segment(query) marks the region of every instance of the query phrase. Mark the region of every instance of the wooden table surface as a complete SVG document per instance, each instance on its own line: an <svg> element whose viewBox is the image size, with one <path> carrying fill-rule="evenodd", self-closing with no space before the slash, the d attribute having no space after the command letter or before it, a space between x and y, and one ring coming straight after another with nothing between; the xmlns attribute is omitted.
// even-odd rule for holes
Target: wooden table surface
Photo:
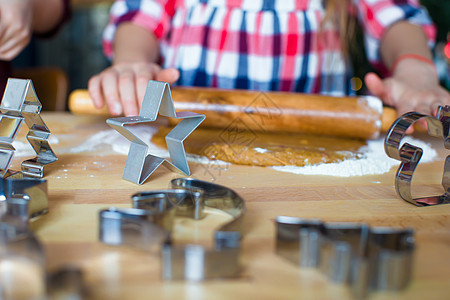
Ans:
<svg viewBox="0 0 450 300"><path fill-rule="evenodd" d="M448 299L450 295L450 205L418 208L398 198L393 185L396 167L386 174L343 178L330 176L310 176L279 172L268 168L232 165L226 168L217 168L190 162L192 177L221 184L233 189L245 199L247 207L245 223L248 232L243 239L242 261L244 269L241 278L200 282L163 281L160 276L159 255L124 247L107 246L98 241L98 210L112 206L131 207L130 196L138 191L167 188L171 179L181 176L161 167L141 186L126 181L121 178L127 155L118 154L105 145L96 147L94 151L71 153L72 149L100 131L111 129L101 117L74 116L68 113L44 113L43 118L57 142L51 145L60 160L45 167L45 177L48 181L49 213L34 221L31 226L45 246L48 269L52 270L67 265L74 265L82 268L91 299L247 299L251 297L255 299L342 299L350 296L347 287L332 284L317 270L301 269L275 254L275 217L282 215L336 221L364 222L372 226L410 227L415 229L417 248L415 253L413 280L407 289L398 293L371 293L370 299ZM421 165L414 178L414 191L424 195L443 194L442 181L443 158L448 154L440 140L428 138L439 153L439 161ZM190 236L194 240L212 242L213 229L226 218L210 216L201 221L183 220L177 221L174 238L187 239L182 228L197 228ZM28 128L24 125L17 139L23 141ZM11 169L18 169L22 157L16 157Z"/></svg>

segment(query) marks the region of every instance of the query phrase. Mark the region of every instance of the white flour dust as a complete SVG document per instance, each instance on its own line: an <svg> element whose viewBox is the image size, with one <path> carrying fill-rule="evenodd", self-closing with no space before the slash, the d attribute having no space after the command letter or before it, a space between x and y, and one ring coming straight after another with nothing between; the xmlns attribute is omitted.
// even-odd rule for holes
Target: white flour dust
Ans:
<svg viewBox="0 0 450 300"><path fill-rule="evenodd" d="M70 153L88 152L98 150L103 147L109 147L115 152L121 154L127 155L130 146L130 142L116 131L111 129L98 132L90 137L80 145L71 149ZM147 142L151 140L152 136L159 130L155 127L147 126L133 126L132 133L142 140ZM149 142L149 152L156 156L167 157L169 156L168 151L160 148L153 144L154 143Z"/></svg>
<svg viewBox="0 0 450 300"><path fill-rule="evenodd" d="M165 149L160 148L151 142L152 136L157 132L158 128L145 126L141 126L143 127L138 127L133 130L133 133L142 139L142 140L147 142L148 148L147 152L153 155L165 158L169 158L169 152ZM130 147L130 142L121 136L118 137L122 139L118 142L113 139L108 139L113 142L111 146L113 151L120 154L127 155ZM211 160L206 157L194 154L186 154L187 160L202 164L211 164ZM230 163L218 160L214 160L214 166L229 166ZM118 132L113 131L114 134Z"/></svg>
<svg viewBox="0 0 450 300"><path fill-rule="evenodd" d="M344 177L370 175L381 174L389 172L392 167L398 166L400 162L390 158L385 154L384 147L384 138L374 140L369 140L367 145L360 149L364 157L356 159L350 159L337 163L331 163L300 167L296 166L275 166L270 168L278 171L296 174L313 175L326 175ZM127 155L129 150L130 142L116 131L111 129L98 132L90 137L80 145L70 150L71 153L95 151L100 149L106 146L114 152L123 155ZM150 142L153 135L157 132L158 128L149 126L133 126L132 133L147 143L149 147L148 153L161 157L168 158L169 154L167 150L161 148ZM419 147L423 149L423 155L421 159L421 163L431 162L436 158L437 153L429 144L417 139L407 136L402 141ZM205 157L197 155L187 154L188 160L203 164L210 164L213 162ZM213 161L215 165L227 166L231 163L220 161ZM257 149L262 153L266 149ZM18 144L14 147L21 145Z"/></svg>
<svg viewBox="0 0 450 300"><path fill-rule="evenodd" d="M328 175L342 177L373 175L387 173L393 166L397 166L401 163L397 160L389 158L385 153L384 148L384 139L368 140L368 145L363 147L362 150L364 156L359 159L349 159L342 162L336 163L321 164L312 166L299 167L295 166L276 166L272 168L278 171L307 175ZM436 158L437 152L427 143L411 137L405 137L402 142L407 142L418 147L422 148L423 152L421 163L431 162Z"/></svg>
<svg viewBox="0 0 450 300"><path fill-rule="evenodd" d="M36 154L32 147L28 142L15 141L14 140L12 144L15 149L14 156L17 157L35 156ZM49 137L48 141L50 145L51 146L59 143L59 139L53 135Z"/></svg>

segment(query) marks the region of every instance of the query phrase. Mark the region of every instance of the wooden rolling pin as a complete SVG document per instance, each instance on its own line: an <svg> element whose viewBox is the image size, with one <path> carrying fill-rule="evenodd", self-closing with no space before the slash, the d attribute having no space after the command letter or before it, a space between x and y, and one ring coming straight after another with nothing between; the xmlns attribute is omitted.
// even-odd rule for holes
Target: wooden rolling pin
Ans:
<svg viewBox="0 0 450 300"><path fill-rule="evenodd" d="M389 108L383 108L381 101L374 97L334 97L308 94L277 92L261 92L242 90L223 90L204 88L187 88L175 87L171 89L176 111L190 111L205 114L206 118L201 127L222 128L275 132L291 132L333 136L349 138L370 139L378 137L379 133L387 131L397 117L395 109ZM96 109L93 105L87 90L77 90L72 92L69 98L69 110L75 114L83 114L111 116L106 106L101 109Z"/></svg>

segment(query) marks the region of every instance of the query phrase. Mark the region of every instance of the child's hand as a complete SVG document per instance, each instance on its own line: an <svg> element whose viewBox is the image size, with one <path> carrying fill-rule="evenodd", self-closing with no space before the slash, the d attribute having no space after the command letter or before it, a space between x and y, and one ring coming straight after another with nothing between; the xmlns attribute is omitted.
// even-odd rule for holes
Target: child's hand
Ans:
<svg viewBox="0 0 450 300"><path fill-rule="evenodd" d="M167 82L171 84L177 81L179 77L179 71L173 68L163 69L158 65L153 63L139 62L132 63L121 63L111 66L89 80L88 87L89 92L94 104L97 108L101 108L106 102L112 115L121 115L122 113L126 116L134 116L138 115L148 82L150 80L155 80Z"/></svg>
<svg viewBox="0 0 450 300"><path fill-rule="evenodd" d="M31 0L0 0L0 60L12 60L27 46L31 38L32 32L32 19L33 14Z"/></svg>
<svg viewBox="0 0 450 300"><path fill-rule="evenodd" d="M450 105L450 96L448 92L439 85L438 78L434 67L424 62L413 59L405 59L398 64L392 77L383 80L373 73L368 73L364 79L368 88L374 95L382 99L385 104L393 106L397 109L399 117L405 113L413 111L428 115L436 115L438 105Z"/></svg>

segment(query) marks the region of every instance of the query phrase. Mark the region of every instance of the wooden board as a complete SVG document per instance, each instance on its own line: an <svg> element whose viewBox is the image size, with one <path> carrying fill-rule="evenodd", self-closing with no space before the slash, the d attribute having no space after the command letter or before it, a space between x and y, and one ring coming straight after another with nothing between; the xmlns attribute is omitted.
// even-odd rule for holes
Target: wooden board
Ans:
<svg viewBox="0 0 450 300"><path fill-rule="evenodd" d="M130 196L138 191L167 188L171 179L180 176L162 167L143 185L139 186L121 179L126 156L114 153L109 147L100 147L94 152L70 153L70 149L82 143L95 133L109 129L104 118L75 116L59 113L45 113L42 117L59 143L52 145L59 158L57 162L46 167L45 172L49 186L50 212L33 223L32 228L43 242L47 253L47 263L49 271L64 265L74 265L82 267L91 299L245 299L251 297L257 299L345 299L350 295L345 287L332 285L319 271L298 268L274 253L275 230L274 219L279 215L321 219L325 221L344 221L365 222L373 226L413 227L416 231L417 250L415 255L413 280L408 289L400 293L374 293L371 299L448 299L450 289L450 205L420 208L411 205L398 198L393 187L395 169L386 174L344 178L328 176L309 176L278 172L269 168L232 165L226 168L214 168L208 165L190 163L193 177L231 187L245 199L248 208L245 223L248 233L244 238L242 259L244 271L240 278L227 280L217 280L198 283L163 281L160 276L159 256L128 248L106 246L97 241L98 229L98 210L112 206L131 207ZM429 138L435 149L439 150L440 161L422 165L414 177L415 191L427 195L443 193L441 186L443 159L447 153L440 141ZM180 239L184 237L183 227L197 228L196 241L211 242L214 223L224 221L222 216L195 224L191 221L182 220L177 223L177 234ZM22 158L15 157L12 169L17 169ZM25 124L18 139L24 142Z"/></svg>

